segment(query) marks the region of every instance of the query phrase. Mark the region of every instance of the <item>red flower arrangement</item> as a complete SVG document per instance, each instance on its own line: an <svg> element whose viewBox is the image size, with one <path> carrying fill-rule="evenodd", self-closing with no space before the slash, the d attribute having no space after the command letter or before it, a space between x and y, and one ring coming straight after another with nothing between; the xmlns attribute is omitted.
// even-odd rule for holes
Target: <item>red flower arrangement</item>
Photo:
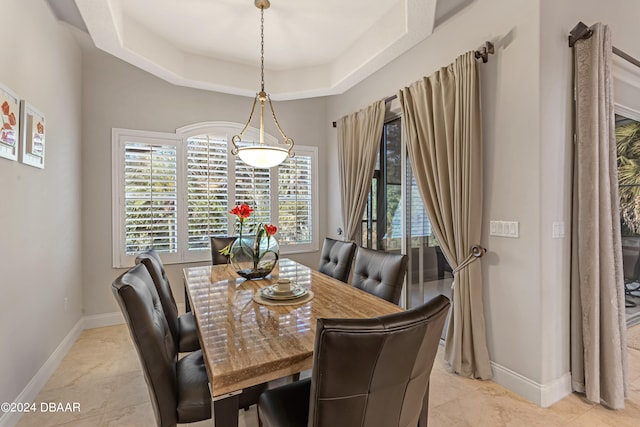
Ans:
<svg viewBox="0 0 640 427"><path fill-rule="evenodd" d="M242 204L234 207L230 212L232 214L236 215L240 221L242 223L245 219L249 218L253 210L248 204Z"/></svg>
<svg viewBox="0 0 640 427"><path fill-rule="evenodd" d="M277 232L277 227L273 225L264 225L265 231L267 235L269 237L273 235Z"/></svg>
<svg viewBox="0 0 640 427"><path fill-rule="evenodd" d="M252 245L243 242L243 235L244 225L250 217L254 210L247 204L241 204L236 206L228 212L237 216L237 228L239 236L235 241L219 251L222 255L229 256L231 262L233 262L235 257L240 255L234 254L234 250L251 259L254 269L250 272L238 272L246 278L254 278L263 277L270 272L279 256L278 252L273 250L271 241L272 237L277 233L277 226L270 224L258 224L255 233L255 239ZM266 268L264 262L260 263L267 253L273 253L275 256L275 261L270 263ZM261 244L266 236L266 245ZM266 274L262 275L265 270L269 270Z"/></svg>

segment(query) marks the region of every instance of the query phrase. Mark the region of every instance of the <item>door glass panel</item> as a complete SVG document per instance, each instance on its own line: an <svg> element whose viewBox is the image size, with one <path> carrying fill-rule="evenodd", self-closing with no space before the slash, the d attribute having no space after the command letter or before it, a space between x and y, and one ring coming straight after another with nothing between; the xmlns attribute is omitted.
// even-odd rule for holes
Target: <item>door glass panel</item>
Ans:
<svg viewBox="0 0 640 427"><path fill-rule="evenodd" d="M625 291L626 314L627 326L640 322L640 122L621 116L616 114L616 132L621 226L621 234Z"/></svg>
<svg viewBox="0 0 640 427"><path fill-rule="evenodd" d="M406 220L407 236L406 243L407 247L406 252L409 258L408 263L406 304L408 308L415 307L440 294L451 298L451 287L453 279L452 270L445 258L434 234L419 191L408 159L407 158L406 172L407 176L406 197ZM446 331L446 326L442 336L444 338Z"/></svg>
<svg viewBox="0 0 640 427"><path fill-rule="evenodd" d="M408 255L408 270L406 278L405 299L405 307L409 308L417 306L440 294L451 297L452 272L440 249L439 244L433 232L408 160L403 154L406 147L402 140L402 132L401 117L385 123L379 152L365 211L362 220L362 246L394 253L404 253ZM403 183L403 173L406 177Z"/></svg>
<svg viewBox="0 0 640 427"><path fill-rule="evenodd" d="M402 195L402 153L401 122L399 118L385 124L381 154L381 163L385 163L383 167L384 173L383 182L384 188L379 194L378 234L379 238L378 248L388 252L400 253L402 248L402 214L403 210L401 205Z"/></svg>
<svg viewBox="0 0 640 427"><path fill-rule="evenodd" d="M408 307L414 307L421 304L437 295L442 294L451 299L451 283L453 279L450 267L443 255L437 240L431 228L431 223L423 204L414 175L407 159L407 216L406 220L407 226L407 253L409 257L409 268L407 274L407 282L409 286L409 292Z"/></svg>

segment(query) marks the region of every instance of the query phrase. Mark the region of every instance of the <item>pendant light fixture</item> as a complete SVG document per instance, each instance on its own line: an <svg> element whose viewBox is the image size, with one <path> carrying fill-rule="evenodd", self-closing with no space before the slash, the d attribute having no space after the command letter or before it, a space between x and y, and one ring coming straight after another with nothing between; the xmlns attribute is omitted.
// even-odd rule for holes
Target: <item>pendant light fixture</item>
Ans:
<svg viewBox="0 0 640 427"><path fill-rule="evenodd" d="M270 7L270 0L254 0L255 6L260 9L261 17L261 88L260 92L256 94L248 121L240 133L232 137L233 148L231 150L231 154L239 156L241 160L251 166L259 168L268 168L276 166L280 164L289 156L294 156L292 151L294 144L293 139L287 137L279 124L272 106L272 102L269 94L265 92L264 86L264 10ZM264 112L267 101L274 121L277 128L284 140L285 147L281 147L265 144L264 137ZM260 103L260 118L259 143L251 145L242 144L242 137L250 125L258 100Z"/></svg>

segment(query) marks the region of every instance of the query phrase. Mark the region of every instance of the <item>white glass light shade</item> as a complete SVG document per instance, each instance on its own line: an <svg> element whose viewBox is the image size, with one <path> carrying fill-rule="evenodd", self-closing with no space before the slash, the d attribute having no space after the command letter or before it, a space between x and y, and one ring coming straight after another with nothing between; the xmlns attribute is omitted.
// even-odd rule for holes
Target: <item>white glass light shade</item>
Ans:
<svg viewBox="0 0 640 427"><path fill-rule="evenodd" d="M242 161L251 166L259 168L270 168L279 165L286 159L289 154L287 149L272 146L260 145L256 145L254 146L242 147L238 149L238 155Z"/></svg>

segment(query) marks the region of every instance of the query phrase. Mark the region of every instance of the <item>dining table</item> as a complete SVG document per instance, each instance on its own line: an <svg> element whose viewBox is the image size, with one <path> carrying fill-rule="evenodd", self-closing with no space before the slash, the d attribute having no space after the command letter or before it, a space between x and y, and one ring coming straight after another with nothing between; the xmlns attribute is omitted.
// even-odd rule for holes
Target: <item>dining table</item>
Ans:
<svg viewBox="0 0 640 427"><path fill-rule="evenodd" d="M400 312L402 308L293 260L282 258L268 277L260 280L247 280L239 276L230 264L188 267L183 270L186 293L197 324L199 338L210 385L214 426L237 427L239 396L243 391L267 382L299 373L312 368L316 323L319 318L370 318ZM300 298L269 300L260 296L280 279L288 279L298 289L303 289L306 294Z"/></svg>

